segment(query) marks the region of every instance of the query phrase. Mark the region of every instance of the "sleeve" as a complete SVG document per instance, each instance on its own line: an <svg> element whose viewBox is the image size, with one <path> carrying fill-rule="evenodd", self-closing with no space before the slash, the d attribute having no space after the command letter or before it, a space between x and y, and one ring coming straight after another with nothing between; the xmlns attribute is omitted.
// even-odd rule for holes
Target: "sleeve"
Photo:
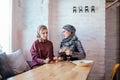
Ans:
<svg viewBox="0 0 120 80"><path fill-rule="evenodd" d="M39 58L38 59L39 48L37 44L39 43L34 42L30 50L32 57L32 62L34 62L34 64L43 64L44 63L43 59Z"/></svg>
<svg viewBox="0 0 120 80"><path fill-rule="evenodd" d="M54 43L50 42L50 47L49 51L48 56L51 60L53 60L54 54L53 48L53 44Z"/></svg>
<svg viewBox="0 0 120 80"><path fill-rule="evenodd" d="M80 40L76 41L75 46L77 50L78 51L74 51L72 55L72 57L77 57L78 59L82 59L86 57L86 54L80 41L78 41Z"/></svg>

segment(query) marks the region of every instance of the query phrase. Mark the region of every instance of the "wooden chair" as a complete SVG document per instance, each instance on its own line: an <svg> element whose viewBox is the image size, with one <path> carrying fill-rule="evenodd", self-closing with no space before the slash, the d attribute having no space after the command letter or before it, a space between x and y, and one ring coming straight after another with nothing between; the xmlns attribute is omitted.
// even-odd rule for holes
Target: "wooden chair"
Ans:
<svg viewBox="0 0 120 80"><path fill-rule="evenodd" d="M120 64L115 64L115 65L112 72L111 77L111 79L109 80L115 80L115 77L120 67Z"/></svg>

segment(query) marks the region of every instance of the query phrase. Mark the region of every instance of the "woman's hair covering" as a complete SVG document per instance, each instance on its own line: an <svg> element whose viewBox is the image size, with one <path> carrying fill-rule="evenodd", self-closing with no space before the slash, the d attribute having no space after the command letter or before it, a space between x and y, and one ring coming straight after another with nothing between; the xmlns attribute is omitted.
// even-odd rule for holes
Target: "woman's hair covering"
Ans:
<svg viewBox="0 0 120 80"><path fill-rule="evenodd" d="M48 28L44 25L40 25L39 27L38 25L37 32L37 38L40 38L40 36L39 32L45 30L43 29L47 29Z"/></svg>
<svg viewBox="0 0 120 80"><path fill-rule="evenodd" d="M64 26L63 25L63 29L64 29L70 32L75 33L76 31L75 27L72 25L68 24Z"/></svg>

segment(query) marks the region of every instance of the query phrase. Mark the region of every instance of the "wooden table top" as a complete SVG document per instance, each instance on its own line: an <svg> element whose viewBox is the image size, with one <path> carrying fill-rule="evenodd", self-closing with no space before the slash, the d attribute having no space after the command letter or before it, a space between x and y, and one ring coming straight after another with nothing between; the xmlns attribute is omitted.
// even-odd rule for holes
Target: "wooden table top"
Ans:
<svg viewBox="0 0 120 80"><path fill-rule="evenodd" d="M81 67L77 65L70 62L64 61L66 62L60 62L48 64L44 64L44 65L33 69L23 73L7 79L8 80L87 80L87 79L92 68L92 65L84 67Z"/></svg>

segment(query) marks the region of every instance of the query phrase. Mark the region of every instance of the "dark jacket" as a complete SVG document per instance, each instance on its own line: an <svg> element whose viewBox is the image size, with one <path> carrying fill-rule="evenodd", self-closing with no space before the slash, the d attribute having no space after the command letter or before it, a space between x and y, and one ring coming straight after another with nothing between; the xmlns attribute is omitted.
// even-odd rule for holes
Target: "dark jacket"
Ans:
<svg viewBox="0 0 120 80"><path fill-rule="evenodd" d="M71 44L68 46L67 47L73 52L72 55L69 56L70 58L70 60L77 60L82 59L86 57L86 54L80 41L81 40L79 40L76 38L72 40L72 42L72 44ZM61 57L65 60L66 60L68 56L67 56L64 51L62 51L59 53ZM62 41L61 44L60 48L62 48L68 44L65 43L70 43L69 41L71 40L68 41L68 42L67 41L65 42L64 40L64 44Z"/></svg>

